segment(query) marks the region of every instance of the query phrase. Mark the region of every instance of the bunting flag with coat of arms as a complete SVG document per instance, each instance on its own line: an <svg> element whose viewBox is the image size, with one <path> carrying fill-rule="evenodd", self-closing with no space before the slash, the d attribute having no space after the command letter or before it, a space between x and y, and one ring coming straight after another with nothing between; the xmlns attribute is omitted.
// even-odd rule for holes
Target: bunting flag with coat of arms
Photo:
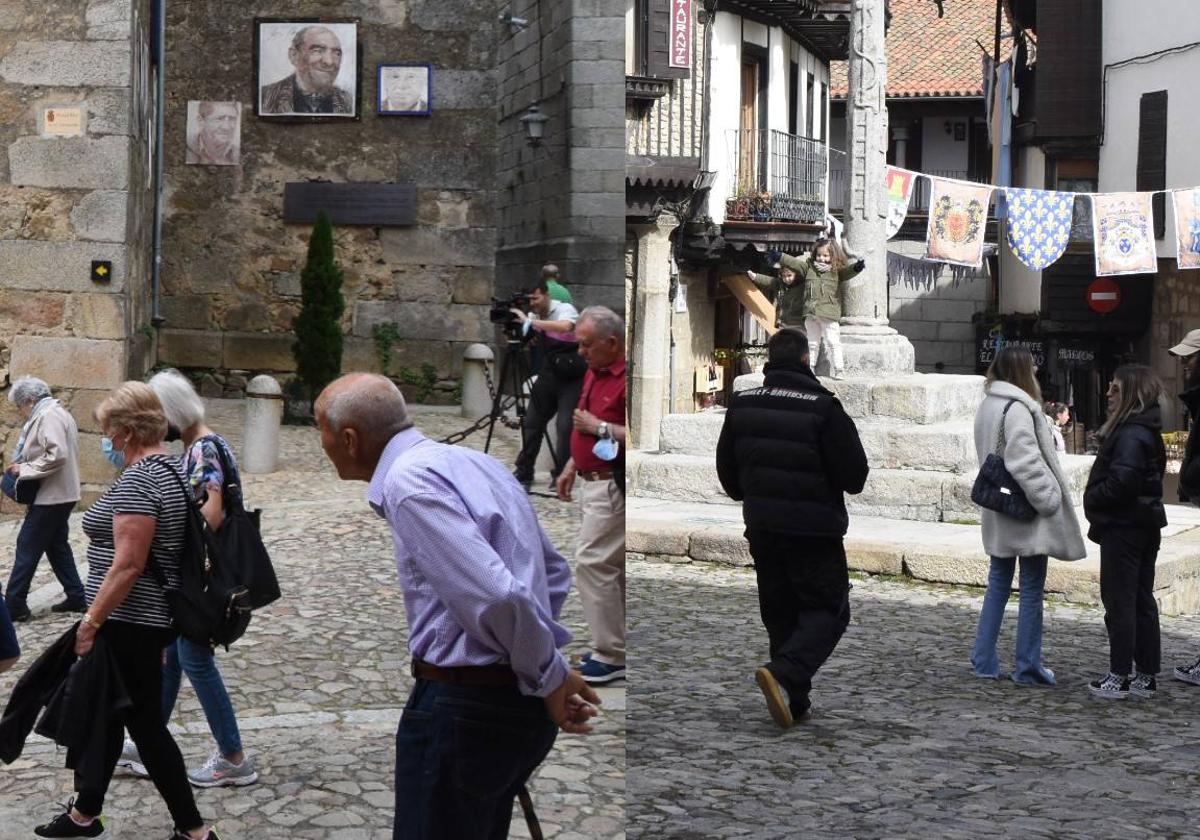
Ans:
<svg viewBox="0 0 1200 840"><path fill-rule="evenodd" d="M886 226L886 239L891 239L898 233L902 226L907 214L911 194L917 173L899 167L887 166L885 176L885 182L887 190L888 204Z"/></svg>
<svg viewBox="0 0 1200 840"><path fill-rule="evenodd" d="M1011 250L1023 264L1035 271L1043 270L1061 257L1069 243L1075 193L1013 188L1004 188L1007 202L1007 240Z"/></svg>
<svg viewBox="0 0 1200 840"><path fill-rule="evenodd" d="M1200 188L1172 191L1172 201L1176 225L1177 243L1177 265L1179 269L1200 269Z"/></svg>
<svg viewBox="0 0 1200 840"><path fill-rule="evenodd" d="M1152 192L1127 192L1123 193L1091 194L1093 231L1095 255L1095 275L1100 276L1157 272L1157 259L1153 231Z"/></svg>
<svg viewBox="0 0 1200 840"><path fill-rule="evenodd" d="M987 218L987 210L993 186L986 184L977 184L934 177L930 177L930 200L927 233L927 258L952 264L975 267L981 265Z"/></svg>

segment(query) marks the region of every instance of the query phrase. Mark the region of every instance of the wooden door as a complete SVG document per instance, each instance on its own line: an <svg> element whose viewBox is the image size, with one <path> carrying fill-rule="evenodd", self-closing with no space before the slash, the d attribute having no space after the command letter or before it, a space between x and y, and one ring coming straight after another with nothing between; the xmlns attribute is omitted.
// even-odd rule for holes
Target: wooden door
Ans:
<svg viewBox="0 0 1200 840"><path fill-rule="evenodd" d="M758 110L759 82L759 64L755 61L747 61L742 63L741 78L741 102L739 127L738 178L739 195L749 195L757 192Z"/></svg>

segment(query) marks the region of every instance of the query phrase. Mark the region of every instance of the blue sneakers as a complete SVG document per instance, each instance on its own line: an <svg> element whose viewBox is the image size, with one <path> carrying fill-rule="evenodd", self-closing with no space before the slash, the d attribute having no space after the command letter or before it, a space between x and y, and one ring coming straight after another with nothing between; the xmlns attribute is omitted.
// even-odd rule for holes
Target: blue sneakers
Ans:
<svg viewBox="0 0 1200 840"><path fill-rule="evenodd" d="M589 655L576 669L590 685L604 685L616 680L625 678L625 665L612 665L600 662Z"/></svg>

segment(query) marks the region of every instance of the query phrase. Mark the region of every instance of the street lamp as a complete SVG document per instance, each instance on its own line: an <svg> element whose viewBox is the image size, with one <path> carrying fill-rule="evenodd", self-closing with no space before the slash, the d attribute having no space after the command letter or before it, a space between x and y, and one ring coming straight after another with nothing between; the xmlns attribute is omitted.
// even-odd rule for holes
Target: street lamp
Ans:
<svg viewBox="0 0 1200 840"><path fill-rule="evenodd" d="M540 146L545 130L545 125L549 120L548 116L542 113L538 104L534 103L523 116L519 118L526 131L528 145L535 147Z"/></svg>

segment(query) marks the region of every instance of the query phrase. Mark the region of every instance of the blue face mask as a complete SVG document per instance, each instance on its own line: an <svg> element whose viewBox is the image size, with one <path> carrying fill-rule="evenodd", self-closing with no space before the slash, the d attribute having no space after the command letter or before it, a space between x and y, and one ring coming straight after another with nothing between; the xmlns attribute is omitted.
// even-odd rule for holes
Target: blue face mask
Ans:
<svg viewBox="0 0 1200 840"><path fill-rule="evenodd" d="M123 469L125 466L125 453L121 450L116 450L111 438L106 436L101 438L101 451L105 458L118 469Z"/></svg>
<svg viewBox="0 0 1200 840"><path fill-rule="evenodd" d="M619 446L617 440L607 437L598 439L594 445L592 450L595 455L602 460L609 461L616 459L619 453Z"/></svg>

